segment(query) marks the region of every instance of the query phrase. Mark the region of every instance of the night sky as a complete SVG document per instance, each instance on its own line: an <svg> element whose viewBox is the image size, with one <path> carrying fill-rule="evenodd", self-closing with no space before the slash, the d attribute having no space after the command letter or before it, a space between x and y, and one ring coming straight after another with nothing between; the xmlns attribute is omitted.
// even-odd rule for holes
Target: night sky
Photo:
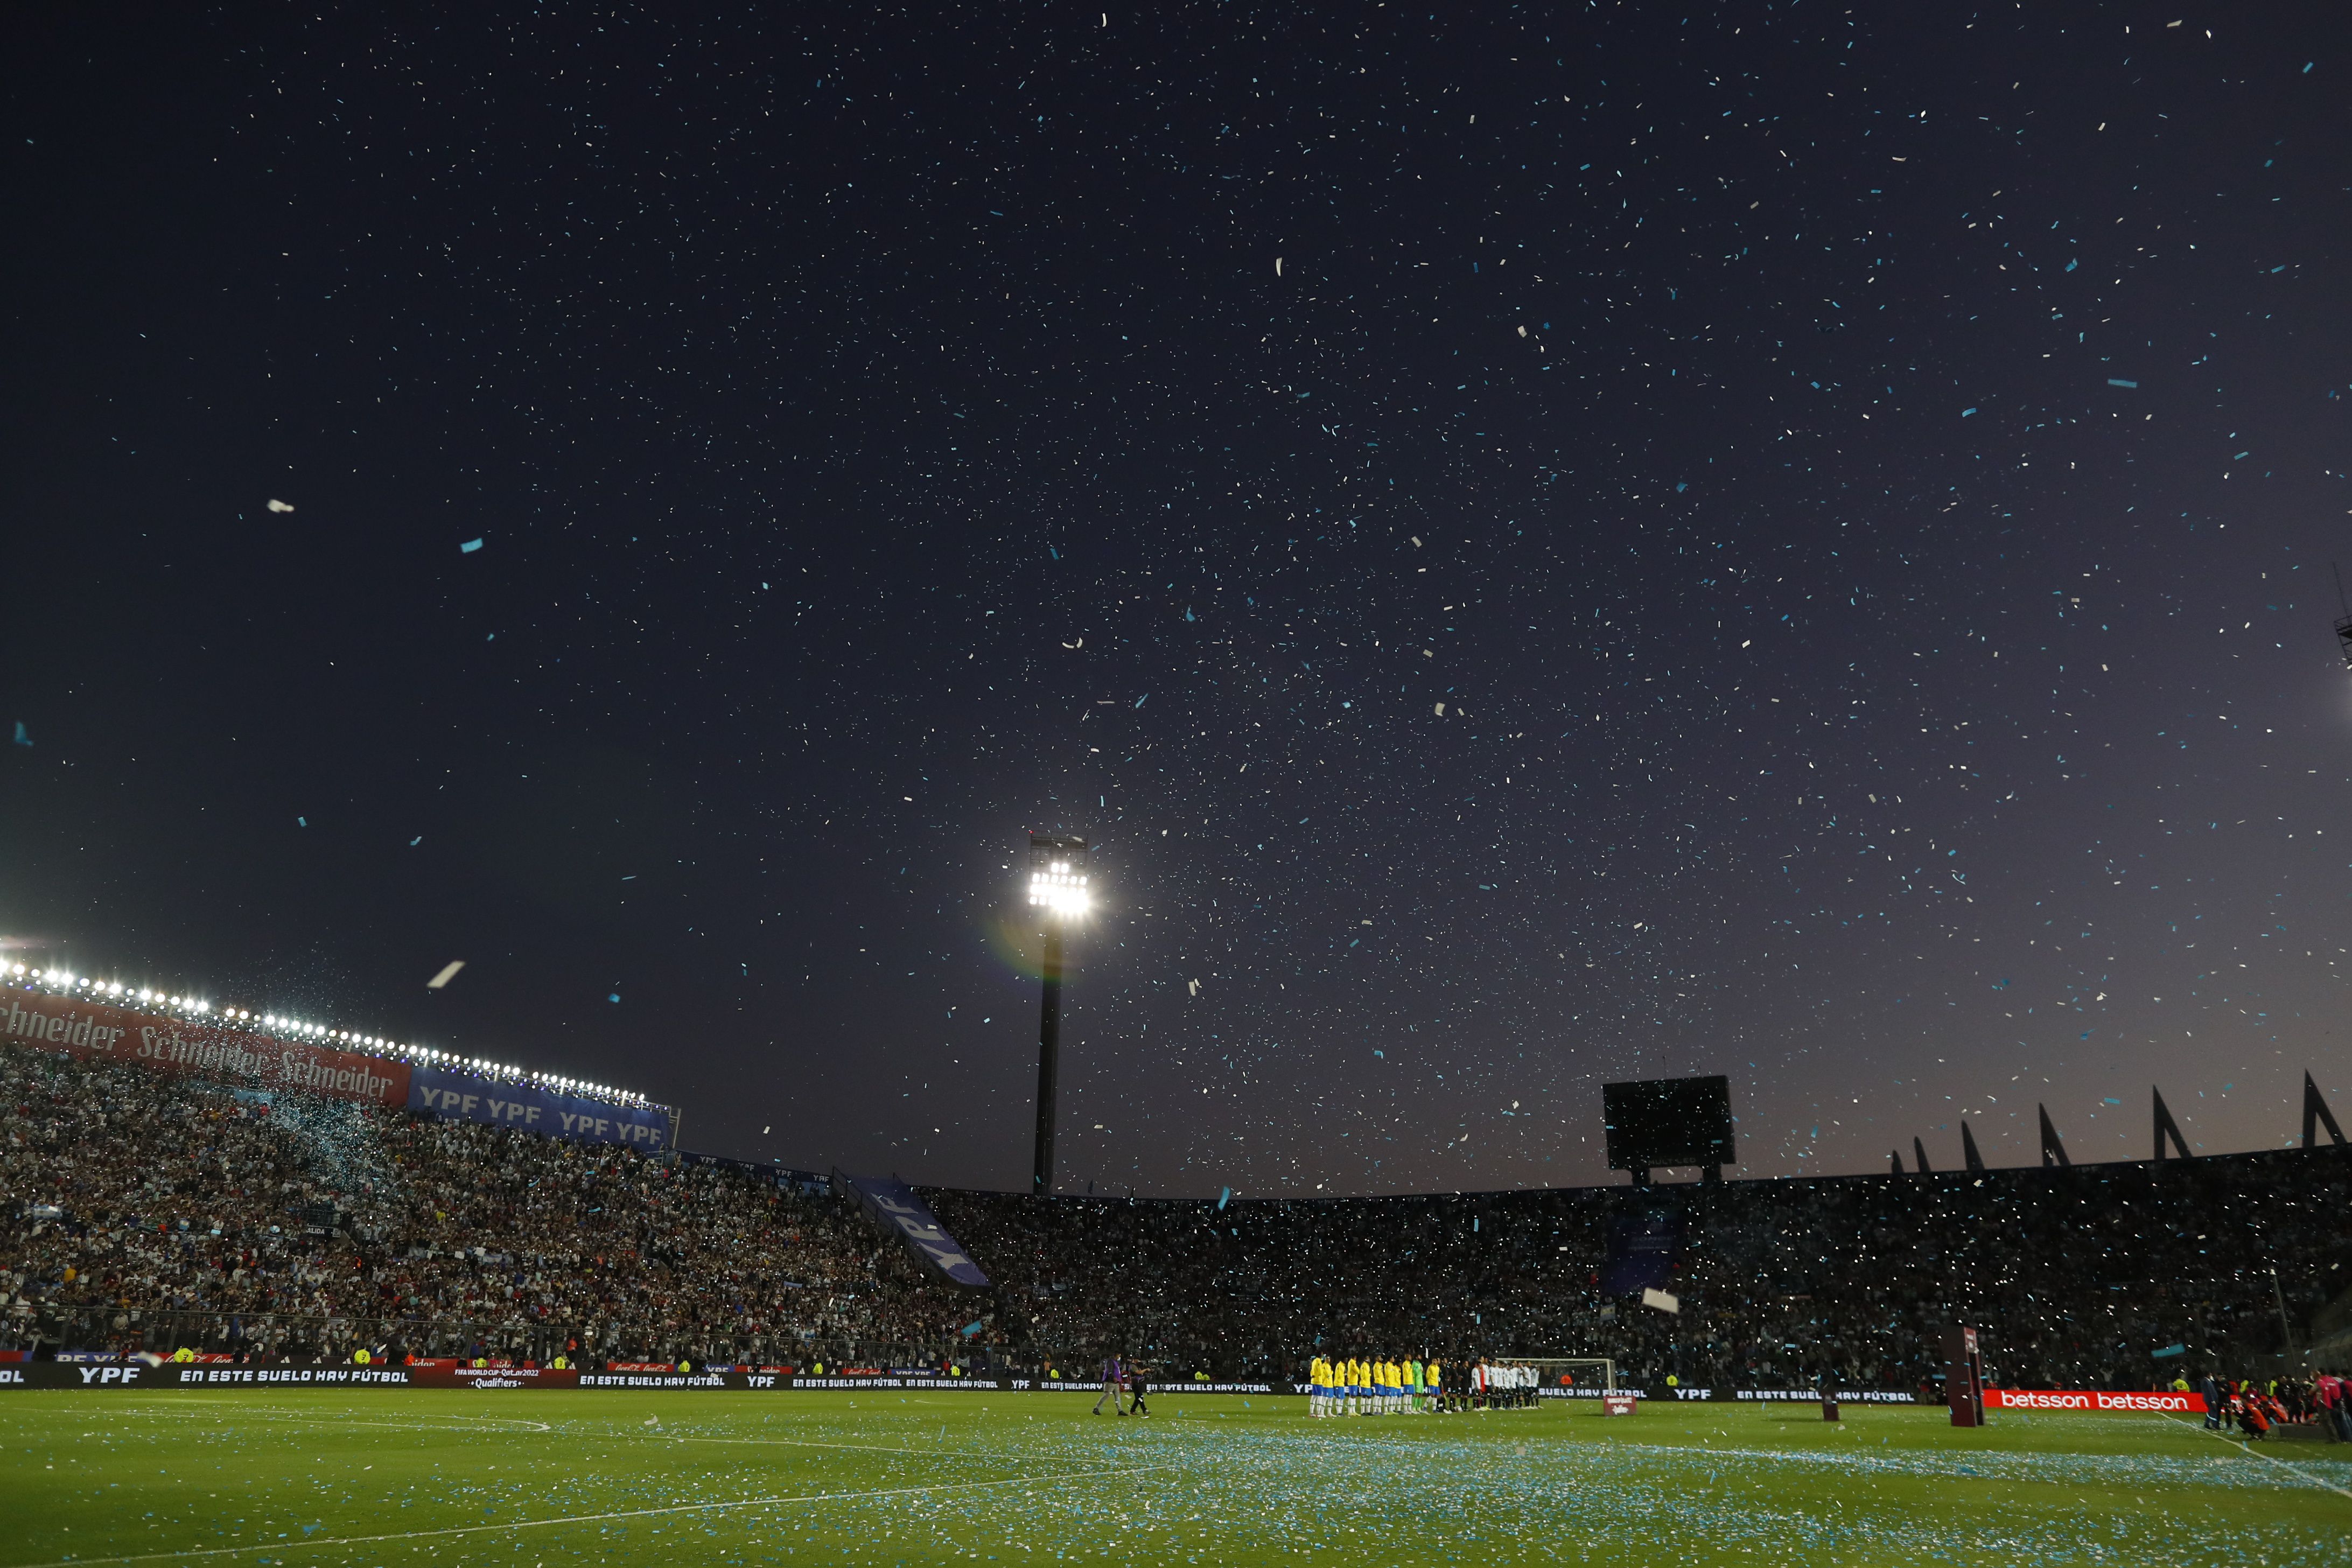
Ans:
<svg viewBox="0 0 2352 1568"><path fill-rule="evenodd" d="M2345 1002L2352 944L2352 701L2330 562L2352 555L2346 23L2340 5L1930 7L1715 6L636 7L28 7L6 25L5 606L1 640L0 925L16 957L634 1087L682 1107L688 1148L983 1187L1027 1184L1039 942L1020 892L1029 829L1085 835L1105 907L1075 943L1065 1049L1061 1188L1215 1195L1494 1188L1605 1181L1599 1085L1620 1077L1728 1072L1748 1174L1884 1171L1890 1146L1957 1165L1963 1113L1992 1164L2033 1163L2039 1100L2079 1159L2145 1158L2156 1083L2200 1152L2275 1146L2297 1132L2304 1070L2352 1115Z"/></svg>

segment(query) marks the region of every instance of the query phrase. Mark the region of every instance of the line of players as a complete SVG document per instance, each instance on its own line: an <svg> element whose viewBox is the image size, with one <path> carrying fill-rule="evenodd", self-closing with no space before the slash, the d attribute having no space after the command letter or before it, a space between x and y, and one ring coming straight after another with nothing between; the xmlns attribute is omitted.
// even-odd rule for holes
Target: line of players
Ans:
<svg viewBox="0 0 2352 1568"><path fill-rule="evenodd" d="M1479 1360L1473 1363L1446 1367L1437 1361L1316 1357L1309 1368L1309 1415L1316 1417L1369 1415L1457 1413L1474 1410L1530 1407L1536 1403L1538 1374L1530 1367Z"/></svg>

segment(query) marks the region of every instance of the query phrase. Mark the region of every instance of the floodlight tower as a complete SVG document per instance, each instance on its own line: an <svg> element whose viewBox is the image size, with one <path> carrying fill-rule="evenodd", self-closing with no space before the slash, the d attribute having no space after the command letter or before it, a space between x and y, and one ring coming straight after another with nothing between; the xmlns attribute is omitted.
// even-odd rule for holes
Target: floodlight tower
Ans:
<svg viewBox="0 0 2352 1568"><path fill-rule="evenodd" d="M1054 1176L1064 928L1083 918L1090 906L1086 840L1078 837L1032 833L1028 900L1045 923L1039 1068L1033 1190L1039 1196L1051 1193Z"/></svg>

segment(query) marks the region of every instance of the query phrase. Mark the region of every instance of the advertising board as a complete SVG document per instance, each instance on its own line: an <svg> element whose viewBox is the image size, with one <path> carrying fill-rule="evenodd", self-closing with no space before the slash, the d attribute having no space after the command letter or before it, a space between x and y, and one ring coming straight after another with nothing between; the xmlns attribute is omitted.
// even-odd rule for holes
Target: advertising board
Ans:
<svg viewBox="0 0 2352 1568"><path fill-rule="evenodd" d="M2067 1411L2131 1413L2205 1414L2206 1406L2202 1395L2193 1392L2157 1391L2013 1390L1987 1388L1984 1393L1987 1408L2059 1412Z"/></svg>
<svg viewBox="0 0 2352 1568"><path fill-rule="evenodd" d="M624 1105L562 1094L521 1083L503 1082L429 1066L413 1068L404 1103L411 1111L444 1119L510 1126L577 1142L619 1143L651 1152L669 1148L674 1126L668 1109L648 1105Z"/></svg>
<svg viewBox="0 0 2352 1568"><path fill-rule="evenodd" d="M390 1107L408 1104L411 1069L408 1064L259 1034L28 992L0 995L0 1038L66 1054L205 1077L270 1089L286 1089Z"/></svg>

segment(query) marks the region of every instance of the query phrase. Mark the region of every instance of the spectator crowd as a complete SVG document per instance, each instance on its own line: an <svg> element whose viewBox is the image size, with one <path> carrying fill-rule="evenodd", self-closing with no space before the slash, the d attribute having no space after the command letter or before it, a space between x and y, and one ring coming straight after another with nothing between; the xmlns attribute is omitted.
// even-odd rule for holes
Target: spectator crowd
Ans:
<svg viewBox="0 0 2352 1568"><path fill-rule="evenodd" d="M2297 1376L2278 1352L2309 1346L2312 1316L2342 1318L2352 1161L2339 1149L2059 1169L1319 1200L1142 1201L927 1190L923 1197L994 1283L980 1296L929 1276L846 1201L752 1165L632 1150L101 1065L12 1045L0 1047L0 1351L189 1351L262 1359L432 1356L802 1367L1010 1366L1063 1378L1116 1354L1146 1359L1171 1380L1304 1381L1311 1362L1386 1351L1457 1363L1538 1357L1609 1357L1622 1384L1933 1391L1952 1326L1980 1327L1998 1383L2028 1388L2154 1388L2183 1376Z"/></svg>

